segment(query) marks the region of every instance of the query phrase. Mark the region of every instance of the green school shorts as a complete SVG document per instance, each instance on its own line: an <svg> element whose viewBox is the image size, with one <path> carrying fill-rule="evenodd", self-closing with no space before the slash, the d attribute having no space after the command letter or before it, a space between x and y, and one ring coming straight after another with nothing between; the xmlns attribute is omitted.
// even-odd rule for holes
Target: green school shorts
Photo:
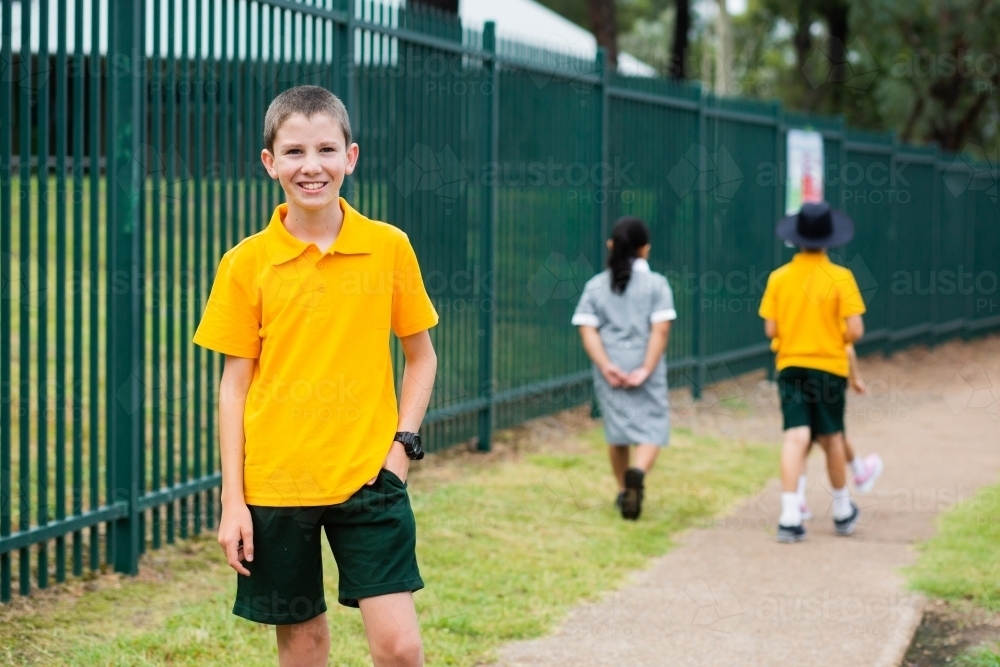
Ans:
<svg viewBox="0 0 1000 667"><path fill-rule="evenodd" d="M844 430L845 397L848 379L825 371L800 367L787 367L779 372L777 382L785 430L802 426L810 426L812 437L838 433Z"/></svg>
<svg viewBox="0 0 1000 667"><path fill-rule="evenodd" d="M302 623L327 611L324 593L321 546L321 530L325 532L339 570L338 602L344 606L357 607L359 598L423 589L424 585L419 573L415 552L416 527L405 484L394 473L383 469L372 486L365 486L342 504L313 507L281 507L249 506L253 524L254 561L244 563L251 576L239 575L234 614L256 622L276 625Z"/></svg>

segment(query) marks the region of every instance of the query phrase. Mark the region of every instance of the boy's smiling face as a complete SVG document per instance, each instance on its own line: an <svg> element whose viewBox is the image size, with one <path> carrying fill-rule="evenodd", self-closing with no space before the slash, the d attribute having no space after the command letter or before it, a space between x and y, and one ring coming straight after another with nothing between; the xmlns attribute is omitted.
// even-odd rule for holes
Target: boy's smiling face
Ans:
<svg viewBox="0 0 1000 667"><path fill-rule="evenodd" d="M335 120L324 112L307 117L299 112L288 117L280 126L275 136L273 152L265 148L260 156L269 175L278 180L285 193L289 204L308 210L316 211L337 203L341 187L346 176L352 173L356 164L359 150L357 144L346 145L346 139L343 130Z"/></svg>

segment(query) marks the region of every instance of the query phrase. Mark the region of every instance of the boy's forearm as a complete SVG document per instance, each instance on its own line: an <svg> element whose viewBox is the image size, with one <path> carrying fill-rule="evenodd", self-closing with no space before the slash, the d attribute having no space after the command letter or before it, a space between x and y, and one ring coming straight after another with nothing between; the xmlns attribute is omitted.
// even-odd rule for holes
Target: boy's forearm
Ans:
<svg viewBox="0 0 1000 667"><path fill-rule="evenodd" d="M245 503L244 488L244 469L245 447L244 416L246 400L250 382L234 368L224 372L220 386L219 409L220 457L222 484L220 500L224 506L233 503Z"/></svg>
<svg viewBox="0 0 1000 667"><path fill-rule="evenodd" d="M411 359L407 358L404 368L400 399L397 431L417 432L423 420L431 397L436 374L437 360L436 355L431 352Z"/></svg>

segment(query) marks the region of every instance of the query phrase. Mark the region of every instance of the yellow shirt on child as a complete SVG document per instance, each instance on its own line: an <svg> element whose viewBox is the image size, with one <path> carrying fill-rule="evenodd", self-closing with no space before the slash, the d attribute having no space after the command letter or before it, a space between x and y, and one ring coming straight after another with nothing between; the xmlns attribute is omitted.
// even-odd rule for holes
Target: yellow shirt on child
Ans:
<svg viewBox="0 0 1000 667"><path fill-rule="evenodd" d="M825 253L799 253L788 263L771 272L759 309L759 314L762 318L776 321L778 343L771 343L777 353L776 366L778 370L793 366L821 370L844 377L850 375L844 336L846 318L865 313L865 305L851 270L834 264Z"/></svg>
<svg viewBox="0 0 1000 667"><path fill-rule="evenodd" d="M405 233L393 226L365 218L342 199L343 225L336 242L322 254L315 244L296 239L283 225L288 205L278 205L266 229L247 238L223 255L194 343L227 355L256 359L244 413L245 444L244 495L247 504L269 506L314 506L342 503L378 473L391 446L398 419L390 346L390 330L401 338L433 327L439 319L424 287L416 257Z"/></svg>

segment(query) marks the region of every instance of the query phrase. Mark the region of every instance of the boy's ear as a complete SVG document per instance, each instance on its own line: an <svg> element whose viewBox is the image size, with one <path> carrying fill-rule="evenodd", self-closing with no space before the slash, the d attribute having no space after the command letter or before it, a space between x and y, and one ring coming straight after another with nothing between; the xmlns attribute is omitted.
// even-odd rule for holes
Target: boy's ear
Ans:
<svg viewBox="0 0 1000 667"><path fill-rule="evenodd" d="M261 151L261 159L266 171L272 179L277 179L277 172L274 163L275 159L273 153L266 148Z"/></svg>
<svg viewBox="0 0 1000 667"><path fill-rule="evenodd" d="M351 175L355 169L359 156L359 146L357 143L353 143L347 148L346 154L347 162L345 172L346 175Z"/></svg>

